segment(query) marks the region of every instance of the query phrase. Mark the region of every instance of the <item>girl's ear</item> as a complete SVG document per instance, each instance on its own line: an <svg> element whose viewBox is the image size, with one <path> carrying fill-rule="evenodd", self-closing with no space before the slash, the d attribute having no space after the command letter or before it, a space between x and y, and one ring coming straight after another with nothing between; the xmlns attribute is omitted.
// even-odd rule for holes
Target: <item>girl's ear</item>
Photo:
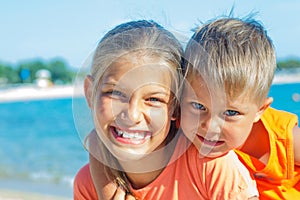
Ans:
<svg viewBox="0 0 300 200"><path fill-rule="evenodd" d="M271 103L273 102L273 98L272 97L268 97L268 99L267 97L261 106L256 114L254 121L255 122L257 122L261 117L265 110L269 107L270 107Z"/></svg>
<svg viewBox="0 0 300 200"><path fill-rule="evenodd" d="M90 109L92 109L92 96L93 86L92 88L93 84L93 78L89 75L88 74L84 81L84 91L86 100Z"/></svg>
<svg viewBox="0 0 300 200"><path fill-rule="evenodd" d="M179 117L180 119L180 110L179 103L176 101L173 106L175 107L175 108L171 117L171 120L174 121L176 121Z"/></svg>

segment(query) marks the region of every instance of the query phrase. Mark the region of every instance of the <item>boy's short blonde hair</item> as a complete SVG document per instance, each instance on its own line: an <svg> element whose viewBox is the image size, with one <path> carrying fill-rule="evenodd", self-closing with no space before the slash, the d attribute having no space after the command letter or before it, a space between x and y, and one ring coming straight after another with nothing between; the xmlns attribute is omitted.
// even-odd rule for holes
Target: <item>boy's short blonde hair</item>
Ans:
<svg viewBox="0 0 300 200"><path fill-rule="evenodd" d="M212 89L217 88L219 89L224 88L227 97L234 99L238 97L248 97L256 103L260 104L267 97L273 78L276 68L276 61L275 50L271 40L263 26L257 21L251 18L241 19L225 17L208 23L198 28L190 40L186 48L186 55L185 57L188 61L186 65L187 75L188 79L192 78L192 75L196 73L202 76Z"/></svg>

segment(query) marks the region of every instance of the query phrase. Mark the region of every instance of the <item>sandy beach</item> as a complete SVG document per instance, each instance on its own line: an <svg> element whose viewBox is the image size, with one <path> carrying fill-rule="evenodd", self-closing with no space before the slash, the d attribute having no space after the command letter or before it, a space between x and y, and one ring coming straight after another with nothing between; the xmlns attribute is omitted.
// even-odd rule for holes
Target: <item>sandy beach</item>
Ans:
<svg viewBox="0 0 300 200"><path fill-rule="evenodd" d="M295 83L300 83L300 73L295 73L293 74L277 74L275 75L273 80L273 84L278 84Z"/></svg>
<svg viewBox="0 0 300 200"><path fill-rule="evenodd" d="M74 97L81 96L83 95L83 91L82 89L78 87L74 87L73 85L60 85L48 87L44 87L42 88L35 85L25 85L23 86L11 87L0 89L0 102L24 101L29 100L47 99L64 98Z"/></svg>
<svg viewBox="0 0 300 200"><path fill-rule="evenodd" d="M68 198L64 197L49 195L36 193L19 191L14 190L0 189L0 200L72 200L72 198Z"/></svg>

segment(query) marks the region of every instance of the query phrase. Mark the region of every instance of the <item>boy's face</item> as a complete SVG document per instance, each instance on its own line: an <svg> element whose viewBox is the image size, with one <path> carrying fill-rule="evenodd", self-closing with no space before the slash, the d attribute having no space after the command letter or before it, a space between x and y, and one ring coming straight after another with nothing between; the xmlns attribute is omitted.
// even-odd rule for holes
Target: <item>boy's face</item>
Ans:
<svg viewBox="0 0 300 200"><path fill-rule="evenodd" d="M237 148L243 145L250 133L254 122L258 121L262 113L258 105L248 100L248 98L238 98L234 100L226 99L224 92L217 92L220 90L210 90L206 87L205 82L199 75L190 82L190 87L186 87L183 93L181 125L184 133L193 143L197 148L202 156L209 157L215 157L220 156L226 153L230 150Z"/></svg>

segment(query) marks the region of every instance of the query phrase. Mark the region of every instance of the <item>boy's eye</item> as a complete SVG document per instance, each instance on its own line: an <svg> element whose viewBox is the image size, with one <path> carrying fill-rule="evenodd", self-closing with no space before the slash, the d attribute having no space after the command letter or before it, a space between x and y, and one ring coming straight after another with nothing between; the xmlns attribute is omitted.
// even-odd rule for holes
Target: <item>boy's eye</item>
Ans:
<svg viewBox="0 0 300 200"><path fill-rule="evenodd" d="M198 110L205 110L205 108L202 104L194 102L191 103L193 107L194 108Z"/></svg>
<svg viewBox="0 0 300 200"><path fill-rule="evenodd" d="M223 113L227 116L235 116L241 114L237 111L231 110L227 110Z"/></svg>

